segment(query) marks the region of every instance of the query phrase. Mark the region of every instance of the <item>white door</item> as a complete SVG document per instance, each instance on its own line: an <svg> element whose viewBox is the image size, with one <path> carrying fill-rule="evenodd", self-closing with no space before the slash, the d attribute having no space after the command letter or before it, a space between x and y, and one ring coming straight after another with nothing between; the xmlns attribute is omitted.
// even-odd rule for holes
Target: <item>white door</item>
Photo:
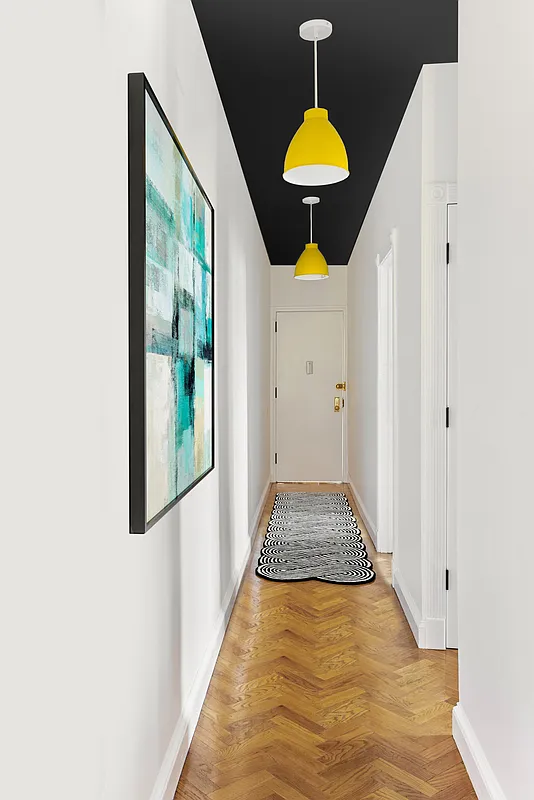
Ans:
<svg viewBox="0 0 534 800"><path fill-rule="evenodd" d="M283 311L276 314L276 380L275 397L276 421L276 480L284 482L303 482L308 481L341 482L343 478L343 433L345 392L335 385L344 381L344 317L341 311Z"/></svg>
<svg viewBox="0 0 534 800"><path fill-rule="evenodd" d="M456 515L456 489L457 459L455 414L457 409L456 402L456 354L457 350L455 316L455 284L457 276L457 204L450 204L448 208L448 327L447 404L448 410L447 450L448 470L447 493L447 566L448 574L446 644L448 648L458 648L458 615L457 546Z"/></svg>

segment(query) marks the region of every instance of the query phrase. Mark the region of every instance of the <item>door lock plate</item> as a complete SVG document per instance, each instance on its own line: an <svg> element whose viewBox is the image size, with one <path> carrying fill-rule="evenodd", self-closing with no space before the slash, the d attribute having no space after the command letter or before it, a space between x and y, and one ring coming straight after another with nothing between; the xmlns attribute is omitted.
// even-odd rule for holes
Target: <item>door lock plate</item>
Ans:
<svg viewBox="0 0 534 800"><path fill-rule="evenodd" d="M336 389L346 391L346 382L341 382L336 384Z"/></svg>

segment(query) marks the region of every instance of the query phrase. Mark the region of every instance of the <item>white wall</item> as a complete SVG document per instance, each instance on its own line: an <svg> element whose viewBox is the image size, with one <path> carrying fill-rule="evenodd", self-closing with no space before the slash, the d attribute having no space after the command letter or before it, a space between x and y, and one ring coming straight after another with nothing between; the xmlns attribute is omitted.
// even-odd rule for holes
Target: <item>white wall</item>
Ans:
<svg viewBox="0 0 534 800"><path fill-rule="evenodd" d="M349 357L349 382L352 389L349 401L349 473L370 524L376 528L377 514L377 253L382 259L391 247L390 236L393 228L398 229L395 266L397 301L398 439L398 533L395 565L414 607L415 616L421 616L422 596L421 565L421 259L423 186L430 181L456 181L457 68L455 64L424 66L417 82L350 259L348 273Z"/></svg>
<svg viewBox="0 0 534 800"><path fill-rule="evenodd" d="M329 279L322 281L304 281L293 278L295 266L272 266L271 271L271 308L327 307L331 306L346 307L347 301L347 266L329 267Z"/></svg>
<svg viewBox="0 0 534 800"><path fill-rule="evenodd" d="M441 182L457 183L458 142L458 63L426 65L423 68L423 95L422 114L423 134L422 138L423 170L422 178L424 183Z"/></svg>
<svg viewBox="0 0 534 800"><path fill-rule="evenodd" d="M451 421L455 419L459 466L458 483L460 706L456 734L481 798L495 800L520 800L534 796L534 672L533 597L530 574L534 556L534 538L532 534L532 490L534 439L534 383L532 366L534 273L532 266L532 207L534 195L534 53L531 42L534 25L534 7L530 0L510 0L505 5L495 0L462 0L460 4L458 273L453 295L458 329L458 400Z"/></svg>
<svg viewBox="0 0 534 800"><path fill-rule="evenodd" d="M419 310L420 295L419 274L421 250L422 120L423 78L421 74L415 88L350 259L348 273L349 359L348 378L351 391L349 402L349 473L363 504L370 523L376 528L377 510L377 280L376 255L384 256L391 247L390 235L393 228L398 227L398 365L400 389L399 398L401 484L399 488L400 505L399 516L403 521L403 535L409 536L419 528L419 509L416 492L420 468L418 419L419 413L419 351L420 347ZM417 553L407 566L416 575L421 568Z"/></svg>
<svg viewBox="0 0 534 800"><path fill-rule="evenodd" d="M5 225L2 265L4 391L2 397L4 478L2 596L2 721L7 727L0 777L0 796L27 799L35 784L43 800L159 800L179 745L187 744L234 588L247 553L253 518L269 475L268 391L269 383L269 264L190 0L97 0L30 2L3 8L7 18L0 25L6 39L1 49L10 78L4 90L2 221ZM145 71L216 209L216 469L145 536L128 534L127 212L127 72Z"/></svg>

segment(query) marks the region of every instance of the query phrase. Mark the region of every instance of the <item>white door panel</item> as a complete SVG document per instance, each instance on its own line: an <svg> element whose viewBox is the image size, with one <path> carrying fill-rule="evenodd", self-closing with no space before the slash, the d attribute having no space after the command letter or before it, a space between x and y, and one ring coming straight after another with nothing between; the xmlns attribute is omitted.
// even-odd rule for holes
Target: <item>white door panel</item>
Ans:
<svg viewBox="0 0 534 800"><path fill-rule="evenodd" d="M336 388L336 384L344 381L344 320L342 311L277 312L276 357L276 445L277 461L276 476L278 481L321 481L330 482L343 480L343 428L345 391ZM334 411L334 397L340 397L341 411Z"/></svg>

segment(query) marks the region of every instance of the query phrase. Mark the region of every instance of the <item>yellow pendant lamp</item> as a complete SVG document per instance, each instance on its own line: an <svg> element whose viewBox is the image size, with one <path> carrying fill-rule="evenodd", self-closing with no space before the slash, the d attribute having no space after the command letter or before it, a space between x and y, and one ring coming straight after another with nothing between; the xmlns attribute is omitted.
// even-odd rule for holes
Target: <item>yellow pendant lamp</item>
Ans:
<svg viewBox="0 0 534 800"><path fill-rule="evenodd" d="M318 72L317 68L318 50L318 42L329 37L332 32L332 24L326 20L307 21L301 25L299 30L301 38L314 43L314 107L305 111L304 120L291 141L285 159L283 177L286 181L293 184L311 186L333 184L346 179L349 175L347 154L343 141L335 128L328 119L328 110L318 107Z"/></svg>
<svg viewBox="0 0 534 800"><path fill-rule="evenodd" d="M305 197L302 202L310 207L310 242L306 244L305 249L299 258L295 267L294 278L301 280L322 280L329 277L328 265L317 244L313 242L313 206L321 201L319 197Z"/></svg>

